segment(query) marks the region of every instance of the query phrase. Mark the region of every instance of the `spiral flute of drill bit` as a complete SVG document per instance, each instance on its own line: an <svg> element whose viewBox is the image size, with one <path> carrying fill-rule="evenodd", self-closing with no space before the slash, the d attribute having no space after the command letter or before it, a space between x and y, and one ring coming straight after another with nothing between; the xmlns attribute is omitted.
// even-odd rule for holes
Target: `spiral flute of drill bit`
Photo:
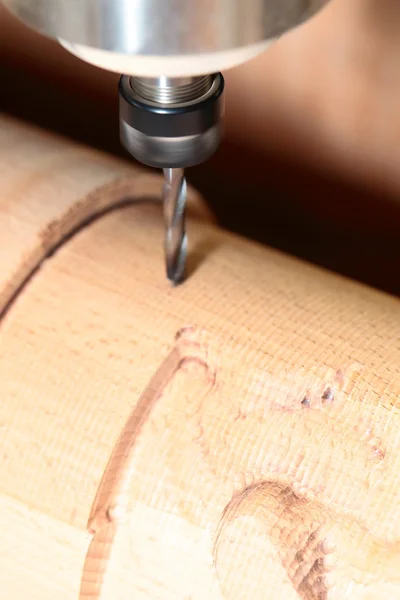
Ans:
<svg viewBox="0 0 400 600"><path fill-rule="evenodd" d="M185 213L187 194L187 190L186 181L184 175L184 169L180 168L169 168L164 170L165 183L164 184L164 214L166 231L165 234L165 250L167 277L174 285L178 284L183 280L187 253L187 237L185 229Z"/></svg>

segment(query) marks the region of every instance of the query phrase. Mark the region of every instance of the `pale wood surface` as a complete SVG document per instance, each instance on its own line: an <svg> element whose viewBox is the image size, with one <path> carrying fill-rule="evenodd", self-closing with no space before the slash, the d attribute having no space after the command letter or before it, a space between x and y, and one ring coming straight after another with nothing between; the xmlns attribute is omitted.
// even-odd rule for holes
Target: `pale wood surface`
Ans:
<svg viewBox="0 0 400 600"><path fill-rule="evenodd" d="M159 202L162 182L145 172L134 167L131 161L124 162L86 147L65 143L63 139L49 133L37 133L37 129L0 114L0 145L2 156L0 167L0 216L5 225L1 233L0 278L0 314L25 279L47 254L52 249L64 238L91 218L111 208L116 204L129 202L133 196L133 201L153 200ZM190 210L209 219L213 218L204 202L200 202L198 194L190 188L189 201ZM96 192L100 186L101 193Z"/></svg>
<svg viewBox="0 0 400 600"><path fill-rule="evenodd" d="M164 277L162 244L163 228L160 205L134 201L155 196L161 179L140 176L141 171L67 142L3 117L0 128L2 134L0 194L1 289L7 302L37 261L42 265L9 306L1 324L0 355L1 402L0 407L0 598L65 599L97 599L286 599L400 598L400 405L400 301L226 233L213 225L199 203L188 221L191 275L185 284L173 290ZM65 234L102 207L117 203L129 192L133 205L116 209L83 228L43 262L43 255ZM43 232L56 220L60 224L47 246L42 246Z"/></svg>

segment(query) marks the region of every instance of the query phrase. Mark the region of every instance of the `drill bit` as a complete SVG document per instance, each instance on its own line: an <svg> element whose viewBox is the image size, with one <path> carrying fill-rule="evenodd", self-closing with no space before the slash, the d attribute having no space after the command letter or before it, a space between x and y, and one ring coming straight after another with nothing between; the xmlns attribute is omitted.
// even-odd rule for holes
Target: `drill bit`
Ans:
<svg viewBox="0 0 400 600"><path fill-rule="evenodd" d="M186 182L183 168L168 168L163 170L165 179L164 188L164 215L166 231L165 234L165 253L167 277L175 286L182 281L184 275L187 251L187 237L185 229L185 212L187 192Z"/></svg>

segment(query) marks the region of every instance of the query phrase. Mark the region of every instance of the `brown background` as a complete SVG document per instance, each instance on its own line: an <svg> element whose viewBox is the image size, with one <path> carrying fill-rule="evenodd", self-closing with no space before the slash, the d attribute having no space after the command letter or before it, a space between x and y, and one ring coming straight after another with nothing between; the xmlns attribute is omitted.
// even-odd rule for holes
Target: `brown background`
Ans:
<svg viewBox="0 0 400 600"><path fill-rule="evenodd" d="M330 5L307 24L285 36L262 56L226 73L226 139L212 161L188 171L188 178L208 199L222 226L396 294L400 293L399 268L400 254L400 3L396 0L332 0ZM0 109L89 144L126 157L118 141L117 76L85 64L69 54L55 43L28 30L0 8Z"/></svg>

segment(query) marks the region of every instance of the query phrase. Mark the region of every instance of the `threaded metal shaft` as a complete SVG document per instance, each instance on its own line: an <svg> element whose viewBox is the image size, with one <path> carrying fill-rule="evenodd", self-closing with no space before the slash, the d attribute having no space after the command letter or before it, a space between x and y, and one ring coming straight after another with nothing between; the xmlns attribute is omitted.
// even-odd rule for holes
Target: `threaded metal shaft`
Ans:
<svg viewBox="0 0 400 600"><path fill-rule="evenodd" d="M185 229L185 213L187 194L187 190L186 181L184 175L184 169L176 168L166 168L164 172L165 181L164 186L164 210L165 226L166 230L165 235L165 252L167 277L175 286L183 280L187 253L187 237Z"/></svg>
<svg viewBox="0 0 400 600"><path fill-rule="evenodd" d="M213 81L213 75L203 75L205 76L172 78L166 77L149 78L137 77L131 77L130 84L133 91L144 101L150 102L155 104L168 105L180 104L197 100L206 94L211 88Z"/></svg>

